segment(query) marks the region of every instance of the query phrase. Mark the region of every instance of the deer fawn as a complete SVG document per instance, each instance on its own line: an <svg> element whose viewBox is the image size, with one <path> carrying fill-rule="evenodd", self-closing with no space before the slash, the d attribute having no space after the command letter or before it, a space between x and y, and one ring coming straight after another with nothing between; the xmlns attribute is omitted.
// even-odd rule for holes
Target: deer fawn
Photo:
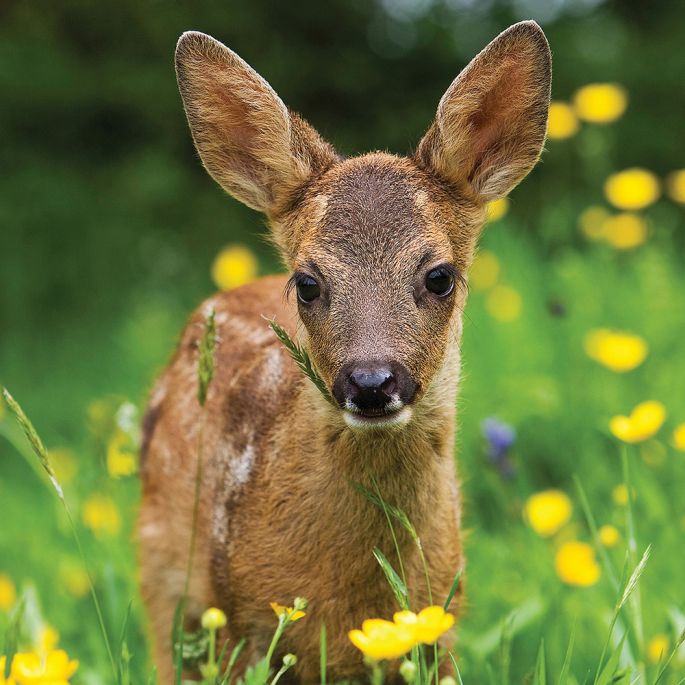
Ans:
<svg viewBox="0 0 685 685"><path fill-rule="evenodd" d="M379 152L344 159L299 116L289 111L267 82L236 54L207 35L190 31L180 38L175 55L178 83L196 148L208 172L230 195L267 215L272 236L291 275L269 277L208 299L191 318L173 359L154 389L144 423L142 458L143 496L139 525L143 593L154 628L160 683L173 683L171 632L175 608L184 591L192 526L200 425L203 445L196 542L185 619L195 626L204 607L219 606L229 616L223 639L248 639L240 669L264 655L276 624L269 602L290 603L298 594L309 599L308 616L287 630L280 646L300 658L291 675L304 683L318 679L319 626L328 627L328 677L334 680L363 676L363 660L346 635L366 617L390 617L397 604L371 551L376 545L398 564L385 515L349 484L355 480L405 511L419 533L427 559L435 602L442 603L463 560L460 537L461 497L454 464L455 411L466 278L488 202L506 195L535 165L545 140L552 61L545 36L537 24L528 20L508 28L476 56L447 89L438 106L436 118L410 158ZM208 311L214 310L218 339L215 375L203 410L197 402L197 347ZM262 316L275 317L307 351L335 402L331 405L297 367ZM400 531L398 541L413 606L428 605L423 569L411 539Z"/></svg>

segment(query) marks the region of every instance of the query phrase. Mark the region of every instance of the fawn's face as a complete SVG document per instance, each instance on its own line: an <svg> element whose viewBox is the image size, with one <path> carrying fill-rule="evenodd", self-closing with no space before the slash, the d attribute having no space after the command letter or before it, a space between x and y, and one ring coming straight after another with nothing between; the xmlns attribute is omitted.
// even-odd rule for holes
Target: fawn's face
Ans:
<svg viewBox="0 0 685 685"><path fill-rule="evenodd" d="M232 51L204 34L186 33L179 40L176 63L179 84L195 144L209 173L231 194L269 217L273 235L292 273L290 283L306 333L305 345L342 411L347 425L356 428L406 424L413 407L427 392L459 335L467 269L471 262L487 202L505 195L527 174L539 157L545 136L550 84L550 52L543 34L534 22L522 22L504 32L473 60L453 82L439 103L436 118L411 159L377 153L344 160L297 115L290 113L269 85Z"/></svg>

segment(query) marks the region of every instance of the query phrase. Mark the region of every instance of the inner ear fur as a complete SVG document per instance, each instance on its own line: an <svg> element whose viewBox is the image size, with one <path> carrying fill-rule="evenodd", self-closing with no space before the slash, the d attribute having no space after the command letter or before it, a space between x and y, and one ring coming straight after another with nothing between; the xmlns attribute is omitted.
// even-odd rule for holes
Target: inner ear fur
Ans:
<svg viewBox="0 0 685 685"><path fill-rule="evenodd" d="M179 88L196 148L207 171L229 193L248 206L274 216L287 204L293 193L313 175L322 172L336 160L336 153L303 119L290 112L269 84L233 51L209 36L198 32L185 32L178 41L175 60Z"/></svg>
<svg viewBox="0 0 685 685"><path fill-rule="evenodd" d="M484 203L506 195L522 180L537 162L543 147L546 133L551 83L551 56L549 46L541 28L534 21L524 21L514 25L499 35L465 67L449 87L440 101L435 120L417 148L416 159L422 165L432 170L454 186L470 190Z"/></svg>

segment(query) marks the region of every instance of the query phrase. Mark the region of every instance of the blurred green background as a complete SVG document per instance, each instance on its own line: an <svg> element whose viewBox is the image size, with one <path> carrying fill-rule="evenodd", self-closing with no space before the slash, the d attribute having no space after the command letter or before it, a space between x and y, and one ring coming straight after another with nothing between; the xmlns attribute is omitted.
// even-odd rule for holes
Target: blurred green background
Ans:
<svg viewBox="0 0 685 685"><path fill-rule="evenodd" d="M610 417L649 399L665 404L668 419L657 435L627 449L635 486L638 553L650 542L654 553L643 579L642 634L632 637L631 650L653 671L648 649L656 637L673 644L684 624L685 454L673 447L672 431L685 420L685 217L673 172L684 167L685 3L579 0L345 0L282 2L57 1L46 3L5 0L0 7L0 378L29 413L61 467L101 592L108 624L115 632L133 598L132 634L143 635L143 613L137 598L133 525L138 494L137 478L110 476L119 448L131 454L136 442L136 407L142 407L151 382L169 357L185 318L214 289L209 266L225 244L242 243L258 258L260 274L280 269L260 216L224 195L203 170L192 146L173 73L173 49L182 30L205 30L235 50L271 83L289 107L301 113L345 155L376 149L410 153L433 117L438 100L458 71L494 36L516 20L534 17L546 31L554 56L553 100L568 102L587 83L617 83L628 95L627 111L609 124L580 121L569 137L549 140L542 162L512 195L507 214L487 227L482 244L492 258L479 287L473 287L466 314L458 460L464 484L468 538L468 603L461 630L465 681L484 683L485 663L502 668L498 646L503 624L513 633L512 682L521 682L534 663L540 637L544 635L550 662L560 666L573 625L577 626L573 672L580 683L597 662L616 594L605 574L593 587L575 588L561 582L554 568L555 549L566 538L591 540L572 477L579 475L599 523L615 525L622 541L609 552L620 576L626 547L625 510L613 489L623 481L619 445L606 428ZM83 662L75 683L108 682L102 645L66 521L5 410L0 416L0 614L4 588L29 597L31 634L47 623L60 632L60 643ZM588 225L588 207L617 212L605 196L604 182L613 173L632 167L647 168L660 186L659 198L638 209L643 235L626 250ZM619 375L588 358L582 340L597 327L632 331L648 344L648 358L634 370ZM543 539L522 522L521 507L531 492L558 487L573 500L573 518L555 540ZM480 423L492 415L512 426L517 434L505 472L488 458ZM135 640L133 668L140 680L149 667L145 639ZM685 656L675 658L671 682L685 671Z"/></svg>

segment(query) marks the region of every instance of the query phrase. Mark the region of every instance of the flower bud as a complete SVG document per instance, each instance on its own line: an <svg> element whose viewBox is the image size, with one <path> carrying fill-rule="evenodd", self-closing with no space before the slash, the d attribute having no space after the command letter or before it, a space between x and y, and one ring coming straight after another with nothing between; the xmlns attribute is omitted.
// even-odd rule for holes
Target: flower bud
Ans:
<svg viewBox="0 0 685 685"><path fill-rule="evenodd" d="M202 614L201 623L203 628L207 630L215 631L225 626L228 621L224 612L217 608L209 608Z"/></svg>
<svg viewBox="0 0 685 685"><path fill-rule="evenodd" d="M285 668L289 668L293 666L297 663L297 656L291 653L287 653L283 658L283 665Z"/></svg>
<svg viewBox="0 0 685 685"><path fill-rule="evenodd" d="M450 676L443 676L439 681L439 685L457 685L457 683L454 677Z"/></svg>
<svg viewBox="0 0 685 685"><path fill-rule="evenodd" d="M416 664L410 660L406 660L399 666L399 672L405 682L409 684L413 683L416 677L417 669Z"/></svg>
<svg viewBox="0 0 685 685"><path fill-rule="evenodd" d="M308 606L308 602L305 598L301 597L295 597L293 605L293 609L296 611L302 611L306 610Z"/></svg>

